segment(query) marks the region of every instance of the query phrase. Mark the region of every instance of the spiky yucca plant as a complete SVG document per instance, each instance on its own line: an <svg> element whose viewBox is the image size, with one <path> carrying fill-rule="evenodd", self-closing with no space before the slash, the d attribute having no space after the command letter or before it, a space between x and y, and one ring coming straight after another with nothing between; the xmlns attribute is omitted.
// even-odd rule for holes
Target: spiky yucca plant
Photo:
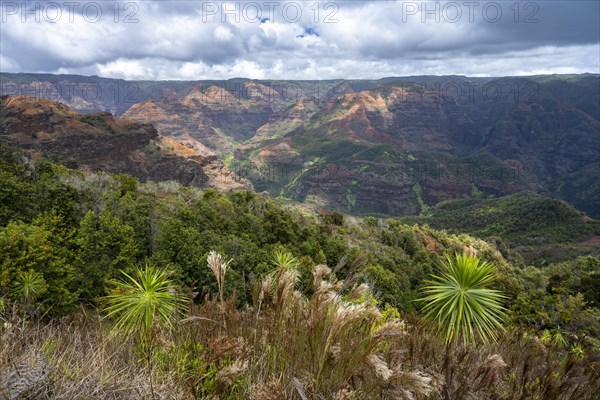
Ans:
<svg viewBox="0 0 600 400"><path fill-rule="evenodd" d="M173 328L173 323L181 310L182 300L177 294L175 285L167 272L154 266L147 261L143 268L138 268L132 276L123 271L123 273L127 279L123 282L116 282L116 290L103 299L105 305L104 310L109 318L112 317L116 318L116 327L126 335L138 331L142 342L148 344L151 340L154 327L158 326Z"/></svg>
<svg viewBox="0 0 600 400"><path fill-rule="evenodd" d="M275 250L273 257L273 263L277 268L285 271L291 268L297 268L299 265L298 259L294 257L293 254L288 251L280 250Z"/></svg>
<svg viewBox="0 0 600 400"><path fill-rule="evenodd" d="M424 304L423 310L425 317L437 324L437 332L442 335L446 344L445 360L443 369L445 374L444 399L450 400L451 396L452 367L451 362L452 344L462 339L464 346L469 342L476 343L476 332L484 342L496 341L497 331L504 330L502 323L505 316L505 310L501 303L504 297L501 292L487 287L494 281L494 268L492 264L486 262L471 254L463 253L462 255L456 254L452 257L447 256L447 261L441 265L440 275L432 275L432 279L425 281L428 285L423 290L425 295L421 300Z"/></svg>
<svg viewBox="0 0 600 400"><path fill-rule="evenodd" d="M14 283L13 293L18 299L22 300L27 304L32 302L47 290L47 285L41 273L33 270L19 273Z"/></svg>
<svg viewBox="0 0 600 400"><path fill-rule="evenodd" d="M442 267L439 275L432 275L432 279L425 281L428 285L422 290L425 295L421 300L424 304L423 310L427 318L437 323L438 332L442 334L447 344L462 337L465 346L468 341L475 343L476 331L485 342L494 341L497 337L497 331L504 329L502 323L505 316L505 310L501 303L505 297L500 291L488 288L494 281L494 269L493 265L469 254L456 255L452 257L448 256L446 262L442 263Z"/></svg>

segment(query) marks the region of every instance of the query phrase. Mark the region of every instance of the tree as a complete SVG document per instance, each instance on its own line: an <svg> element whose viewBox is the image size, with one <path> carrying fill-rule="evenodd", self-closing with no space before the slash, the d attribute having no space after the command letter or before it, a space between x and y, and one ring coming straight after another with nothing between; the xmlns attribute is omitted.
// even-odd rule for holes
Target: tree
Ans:
<svg viewBox="0 0 600 400"><path fill-rule="evenodd" d="M84 275L84 281L82 287L84 299L92 300L106 294L105 282L118 276L119 271L132 271L132 267L137 260L138 250L135 240L135 232L132 227L124 223L117 217L112 214L109 209L105 208L97 216L93 211L89 211L80 222L80 226L75 241L79 248L79 263Z"/></svg>
<svg viewBox="0 0 600 400"><path fill-rule="evenodd" d="M0 170L0 226L4 226L12 220L30 220L35 207L34 198L34 188L29 182L21 180L20 178L10 173Z"/></svg>
<svg viewBox="0 0 600 400"><path fill-rule="evenodd" d="M76 227L81 217L79 192L74 188L60 181L59 176L65 173L65 167L55 165L45 160L36 164L35 175L36 179L35 184L35 204L38 213L52 212L62 217L62 225L70 227Z"/></svg>
<svg viewBox="0 0 600 400"><path fill-rule="evenodd" d="M505 310L501 303L505 296L499 291L487 288L494 281L494 266L472 255L467 254L457 255L453 257L448 256L446 262L441 265L440 275L432 275L432 279L425 281L428 285L422 290L425 295L421 300L424 304L423 310L426 318L435 322L437 326L437 332L441 334L446 344L446 360L444 367L446 376L445 393L445 398L450 399L449 388L451 377L450 358L452 342L457 342L462 338L463 346L470 342L474 344L476 340L476 333L485 342L494 341L497 336L496 332L503 329L502 322L505 317Z"/></svg>
<svg viewBox="0 0 600 400"><path fill-rule="evenodd" d="M370 283L373 288L376 288L375 294L377 295L377 299L383 304L388 304L395 307L400 306L403 299L408 293L410 288L409 287L408 282L403 282L399 275L380 265L369 265L362 270L365 280Z"/></svg>
<svg viewBox="0 0 600 400"><path fill-rule="evenodd" d="M428 285L423 290L425 297L420 300L425 304L423 310L425 317L435 321L438 327L438 332L442 333L447 344L462 337L464 345L468 341L475 342L476 331L485 342L496 340L496 331L503 329L502 322L505 315L505 309L500 303L505 296L499 291L487 288L494 281L494 268L492 264L480 260L475 256L464 254L460 255L456 254L454 258L447 257L447 262L442 263L441 275L432 275L432 279L425 281Z"/></svg>
<svg viewBox="0 0 600 400"><path fill-rule="evenodd" d="M116 317L116 328L121 330L126 336L135 332L138 334L140 348L152 370L154 367L152 363L155 344L155 338L156 328L161 327L170 329L174 328L174 322L182 311L183 299L177 292L174 282L170 279L167 271L156 267L146 260L144 267L136 269L134 274L130 275L122 271L127 279L123 282L116 282L116 290L111 294L103 298L105 312L107 312L107 317ZM152 374L150 374L149 381L153 400L155 398Z"/></svg>
<svg viewBox="0 0 600 400"><path fill-rule="evenodd" d="M32 270L19 272L13 286L13 292L16 297L28 304L33 301L47 290L47 285L42 274L31 269Z"/></svg>
<svg viewBox="0 0 600 400"><path fill-rule="evenodd" d="M79 295L78 283L80 276L79 272L72 266L73 254L67 246L63 235L67 234L58 228L61 224L61 217L53 214L46 214L38 218L31 224L20 222L11 222L5 227L0 229L0 287L12 289L19 278L20 273L32 270L40 273L46 284L46 290L39 292L39 296L35 299L42 312L50 311L54 314L59 314L70 311L74 307Z"/></svg>

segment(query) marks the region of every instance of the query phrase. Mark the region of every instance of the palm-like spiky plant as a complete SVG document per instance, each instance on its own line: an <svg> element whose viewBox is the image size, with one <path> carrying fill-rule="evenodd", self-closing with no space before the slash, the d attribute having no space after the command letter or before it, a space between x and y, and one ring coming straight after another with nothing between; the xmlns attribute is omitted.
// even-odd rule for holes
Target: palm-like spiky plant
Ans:
<svg viewBox="0 0 600 400"><path fill-rule="evenodd" d="M437 330L443 337L446 343L446 350L444 366L445 377L444 396L445 400L451 400L451 382L452 378L451 359L451 351L452 343L462 337L464 346L469 341L475 344L476 331L485 342L495 341L497 337L496 330L503 330L502 321L506 315L501 302L504 297L500 291L487 288L494 281L494 268L492 264L486 262L471 254L463 253L462 255L448 256L446 262L442 264L442 268L439 275L432 275L432 279L425 281L428 285L423 290L425 296L420 300L425 303L423 310L427 318L437 323Z"/></svg>
<svg viewBox="0 0 600 400"><path fill-rule="evenodd" d="M19 273L14 283L13 293L20 299L25 301L26 303L33 302L37 297L45 292L47 288L47 285L41 273L33 270Z"/></svg>
<svg viewBox="0 0 600 400"><path fill-rule="evenodd" d="M278 249L274 252L273 259L273 264L278 268L283 270L287 270L291 268L297 268L299 265L298 258L294 257L292 253L288 251Z"/></svg>
<svg viewBox="0 0 600 400"><path fill-rule="evenodd" d="M106 296L104 300L107 317L116 317L116 327L127 335L136 331L140 333L140 339L147 344L151 339L154 325L172 328L174 321L181 310L182 300L177 294L174 282L169 278L169 274L164 270L158 268L146 261L144 268L138 268L132 276L123 272L127 280L123 282L116 282L117 287L113 294Z"/></svg>
<svg viewBox="0 0 600 400"><path fill-rule="evenodd" d="M500 291L488 288L494 279L494 269L493 265L469 254L456 255L452 258L448 256L439 275L433 275L432 279L425 281L428 285L423 290L425 297L420 300L424 303L423 310L427 318L436 322L438 327L438 332L442 334L447 344L462 337L464 345L468 341L475 342L476 331L485 342L496 340L496 331L504 329L502 324L505 314L505 310L501 303L504 297Z"/></svg>

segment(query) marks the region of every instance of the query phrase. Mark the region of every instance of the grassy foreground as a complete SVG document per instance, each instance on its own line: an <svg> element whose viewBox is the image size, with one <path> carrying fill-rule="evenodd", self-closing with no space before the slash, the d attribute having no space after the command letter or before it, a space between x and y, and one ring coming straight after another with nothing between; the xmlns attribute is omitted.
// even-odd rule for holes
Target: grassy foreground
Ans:
<svg viewBox="0 0 600 400"><path fill-rule="evenodd" d="M600 357L597 353L587 357L564 349L556 336L540 337L519 329L508 329L492 344L467 342L454 347L448 357L446 347L430 326L414 316L403 317L393 308L379 309L367 286L354 284L351 279L338 281L330 269L323 265L313 267L311 287L304 294L296 290L298 277L296 269L282 265L269 277L254 285L252 305L240 310L233 298L223 302L206 297L199 305L187 304L183 320L179 317L173 329L156 327L152 332L152 347L135 335L125 336L97 312L83 309L78 313L48 323L29 321L25 314L5 309L0 327L0 386L16 370L26 378L22 398L51 399L402 399L440 399L446 378L442 371L451 363L448 393L452 399L593 399L600 388Z"/></svg>
<svg viewBox="0 0 600 400"><path fill-rule="evenodd" d="M283 205L251 192L219 193L213 190L200 191L171 183L141 183L126 175L90 174L43 160L34 163L18 151L0 145L0 399L442 399L594 399L600 388L600 261L594 253L598 223L557 202L526 194L505 199L476 202L473 208L443 204L421 223L441 221L455 234L425 225L409 225L395 218L355 218L335 213L314 214ZM493 264L494 282L488 281L488 268L473 268L471 277L453 278L455 268L441 268L446 256L459 253L473 254L486 265ZM497 323L458 313L443 306L462 298L481 314L483 304L498 316ZM570 250L530 265L528 249L542 248ZM157 265L156 273L140 273L140 265ZM479 336L486 329L498 340L488 343ZM538 210L540 215L527 225L529 210ZM432 309L416 300L430 295ZM424 323L419 313L426 315L437 324ZM463 234L463 230L490 241ZM493 230L480 231L480 224ZM496 298L499 308L488 301Z"/></svg>

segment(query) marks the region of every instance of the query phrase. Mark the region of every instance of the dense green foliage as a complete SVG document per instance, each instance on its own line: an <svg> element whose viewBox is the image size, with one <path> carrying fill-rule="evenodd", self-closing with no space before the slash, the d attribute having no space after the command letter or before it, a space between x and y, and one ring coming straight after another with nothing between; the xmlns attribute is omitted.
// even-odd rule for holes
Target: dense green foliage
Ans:
<svg viewBox="0 0 600 400"><path fill-rule="evenodd" d="M433 216L424 220L432 226L406 224L407 220L367 218L361 219L334 214L316 215L272 201L252 192L236 192L225 194L212 190L201 191L169 182L141 184L127 175L87 174L45 161L32 163L19 152L1 145L0 176L0 298L17 299L15 288L24 273L37 272L45 284L32 300L37 311L51 316L65 314L84 304L97 305L99 298L110 293L114 280L126 273L131 274L146 260L173 273L171 278L184 292L197 293L196 302L200 302L209 294L219 293L218 284L207 265L208 254L214 250L230 261L222 289L224 299L235 296L238 307L251 302L253 284L273 271L273 253L291 253L298 258L299 285L302 291L310 294L312 269L319 264L331 265L340 279L351 279L368 284L379 304L398 308L402 312L416 312L418 292L446 255L471 250L481 259L497 266L494 288L505 292L509 321L537 329L576 333L568 340L582 342L584 346L597 346L596 338L600 335L599 289L600 263L595 256L577 258L578 248L568 242L570 235L579 240L594 232L598 225L559 203L528 194L495 200L470 200L471 208L446 204L433 209ZM547 264L542 269L528 265L527 259L511 241L519 242L533 232L542 233L555 242L565 241L575 255L559 263ZM485 237L492 234L491 244L464 234L451 234L436 228L453 228ZM565 227L560 227L549 214L558 215ZM529 224L530 215L522 210L538 209Z"/></svg>
<svg viewBox="0 0 600 400"><path fill-rule="evenodd" d="M111 126L107 124L106 119L106 115L101 113L99 114L91 114L83 115L80 119L80 121L100 129L105 130L111 133L115 133Z"/></svg>
<svg viewBox="0 0 600 400"><path fill-rule="evenodd" d="M197 287L202 297L216 286L206 267L207 256L212 249L234 259L224 292L228 296L237 291L239 303L244 303L249 295L248 285L252 279L272 270L271 255L278 248L306 256L305 264L316 261L335 265L348 251L348 246L341 236L332 234L329 226L306 222L304 217L285 210L279 205L250 192L241 192L224 195L212 190L203 192L177 185L166 184L138 186L136 179L121 175L113 176L102 174L85 177L79 172L43 161L34 165L30 164L16 151L3 147L4 157L0 172L7 176L3 181L0 238L0 290L7 294L20 272L32 269L42 273L49 289L39 300L47 308L53 308L53 313L63 313L75 307L78 301L93 303L108 293L110 281L120 276L121 271L131 273L136 265L148 257L160 265L168 265L174 272L174 279L185 287Z"/></svg>
<svg viewBox="0 0 600 400"><path fill-rule="evenodd" d="M528 192L522 192L513 195L488 199L471 199L443 202L431 209L429 215L418 217L403 217L402 220L408 223L428 224L436 229L447 229L451 232L466 233L495 242L506 258L518 264L531 263L540 266L553 262L572 259L585 254L596 256L600 255L600 248L587 240L600 236L600 221L591 219L565 202Z"/></svg>

